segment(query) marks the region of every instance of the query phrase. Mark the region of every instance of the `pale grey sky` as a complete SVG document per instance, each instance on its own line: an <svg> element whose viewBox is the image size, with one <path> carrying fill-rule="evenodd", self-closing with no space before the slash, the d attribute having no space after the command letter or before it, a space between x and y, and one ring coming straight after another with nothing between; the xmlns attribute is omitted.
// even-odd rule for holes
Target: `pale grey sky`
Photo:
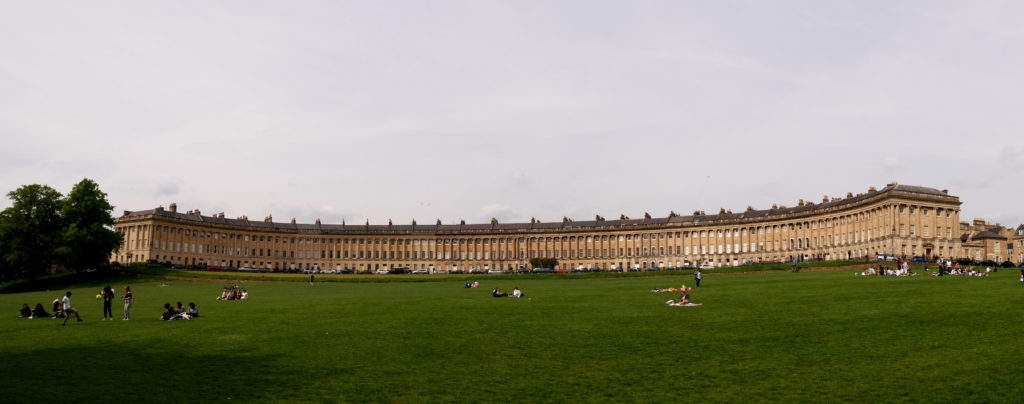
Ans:
<svg viewBox="0 0 1024 404"><path fill-rule="evenodd" d="M180 209L261 219L272 212L276 221L373 222L487 222L492 216L504 221L582 219L704 210L762 208L860 192L891 181L948 189L964 201L962 219L980 217L1015 226L1023 221L1024 123L1024 2L622 1L600 1L122 2L8 2L0 16L0 185L3 193L29 183L46 183L65 193L84 176L96 180L120 213L177 202Z"/></svg>

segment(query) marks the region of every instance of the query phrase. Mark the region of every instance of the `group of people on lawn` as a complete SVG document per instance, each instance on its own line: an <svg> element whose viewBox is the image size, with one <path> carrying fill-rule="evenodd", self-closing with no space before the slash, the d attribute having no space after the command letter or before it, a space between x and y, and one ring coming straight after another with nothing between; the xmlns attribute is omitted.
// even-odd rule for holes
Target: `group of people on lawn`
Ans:
<svg viewBox="0 0 1024 404"><path fill-rule="evenodd" d="M19 317L32 319L37 318L64 318L62 325L66 325L68 319L74 316L79 322L83 321L80 316L78 310L73 307L70 300L73 292L67 291L63 297L55 299L52 303L53 314L47 312L41 303L37 303L31 310L26 302L20 310ZM114 320L112 312L112 303L115 298L115 295L110 285L106 285L97 296L97 299L103 299L104 303L103 310L104 316L104 320ZM124 320L130 320L130 310L133 300L130 286L125 286L125 293L121 298L124 302Z"/></svg>
<svg viewBox="0 0 1024 404"><path fill-rule="evenodd" d="M876 269L872 266L867 269L858 275L865 276L916 276L916 274L912 272L912 270L907 267L888 268L880 267Z"/></svg>
<svg viewBox="0 0 1024 404"><path fill-rule="evenodd" d="M160 319L164 321L186 320L199 317L199 310L194 302L190 302L187 308L183 307L182 302L178 301L174 307L169 303L165 303L164 306L165 312L161 315Z"/></svg>
<svg viewBox="0 0 1024 404"><path fill-rule="evenodd" d="M221 295L216 300L247 300L248 296L247 289L241 288L237 285L228 286L224 287Z"/></svg>
<svg viewBox="0 0 1024 404"><path fill-rule="evenodd" d="M75 317L78 322L83 321L78 311L71 303L72 291L67 291L64 296L53 301L53 314L47 312L41 303L37 303L33 309L27 303L23 304L19 312L19 317L32 319L37 318L63 318L62 326L66 324L71 317ZM165 312L160 316L161 320L167 321L199 317L199 311L194 302L190 302L187 308L179 301L174 307L169 303L164 304ZM112 302L115 296L112 288L108 284L97 294L97 299L103 299L104 320L113 320L112 307ZM130 320L130 311L133 301L133 295L130 286L126 286L124 295L120 297L124 302L124 320Z"/></svg>

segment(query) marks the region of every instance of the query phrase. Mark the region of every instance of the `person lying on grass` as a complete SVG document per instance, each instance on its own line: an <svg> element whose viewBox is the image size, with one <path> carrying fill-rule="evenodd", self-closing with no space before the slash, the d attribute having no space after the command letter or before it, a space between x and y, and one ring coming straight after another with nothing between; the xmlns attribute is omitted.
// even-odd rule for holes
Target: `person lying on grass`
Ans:
<svg viewBox="0 0 1024 404"><path fill-rule="evenodd" d="M681 284L681 288L666 288L668 289L655 288L651 290L651 293L672 292L693 291L693 289L692 288L688 288L685 284Z"/></svg>
<svg viewBox="0 0 1024 404"><path fill-rule="evenodd" d="M681 292L681 296L678 302L674 300L669 300L665 303L670 306L700 306L702 303L690 303L690 296L684 292Z"/></svg>
<svg viewBox="0 0 1024 404"><path fill-rule="evenodd" d="M507 297L508 295L509 294L500 291L500 288L497 288L497 287L493 290L492 295L494 297Z"/></svg>
<svg viewBox="0 0 1024 404"><path fill-rule="evenodd" d="M32 318L45 318L52 317L54 316L49 313L47 313L41 304L42 303L38 303L35 307L32 312Z"/></svg>

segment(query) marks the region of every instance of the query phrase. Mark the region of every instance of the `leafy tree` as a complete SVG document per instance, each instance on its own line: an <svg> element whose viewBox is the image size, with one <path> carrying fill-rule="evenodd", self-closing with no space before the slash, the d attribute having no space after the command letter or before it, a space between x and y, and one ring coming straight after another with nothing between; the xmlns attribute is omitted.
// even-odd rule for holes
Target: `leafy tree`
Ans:
<svg viewBox="0 0 1024 404"><path fill-rule="evenodd" d="M5 268L0 276L6 279L31 278L47 273L55 264L55 251L60 244L62 228L61 205L61 194L49 186L36 184L23 186L7 194L13 205L0 213L0 260Z"/></svg>
<svg viewBox="0 0 1024 404"><path fill-rule="evenodd" d="M530 264L532 268L554 268L558 264L558 260L554 258L530 258Z"/></svg>
<svg viewBox="0 0 1024 404"><path fill-rule="evenodd" d="M65 224L58 253L61 262L65 268L80 271L87 269L104 267L113 252L118 250L122 243L122 236L113 229L114 219L111 213L114 207L106 200L106 195L93 180L86 178L75 185L64 200L62 206L63 219Z"/></svg>

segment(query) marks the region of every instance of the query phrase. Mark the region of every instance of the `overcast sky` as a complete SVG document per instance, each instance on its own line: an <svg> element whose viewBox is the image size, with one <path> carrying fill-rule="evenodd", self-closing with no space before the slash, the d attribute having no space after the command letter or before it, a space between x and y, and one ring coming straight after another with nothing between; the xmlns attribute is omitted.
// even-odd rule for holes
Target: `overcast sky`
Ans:
<svg viewBox="0 0 1024 404"><path fill-rule="evenodd" d="M116 207L115 214L177 202L178 209L282 221L350 223L458 222L585 219L704 210L762 208L860 192L893 181L948 190L962 199L962 220L980 217L1012 227L1024 221L1024 112L1024 2L620 1L589 1L143 2L8 2L0 16L0 186L4 193L28 183L46 183L64 193L85 176L97 181Z"/></svg>

